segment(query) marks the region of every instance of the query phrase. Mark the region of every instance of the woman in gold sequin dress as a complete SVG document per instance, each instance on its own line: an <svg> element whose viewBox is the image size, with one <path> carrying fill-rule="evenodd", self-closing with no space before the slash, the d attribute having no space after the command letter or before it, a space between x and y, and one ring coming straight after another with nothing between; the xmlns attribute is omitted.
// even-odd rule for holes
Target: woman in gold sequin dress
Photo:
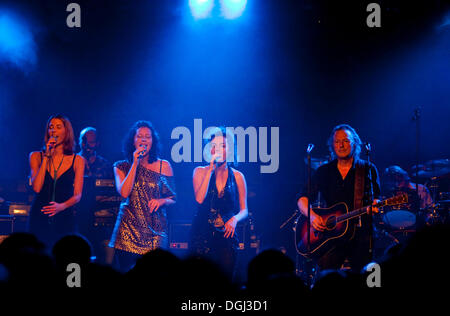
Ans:
<svg viewBox="0 0 450 316"><path fill-rule="evenodd" d="M121 205L109 246L115 248L115 260L119 270L125 272L132 268L137 258L151 250L158 248L166 248L168 244L168 230L166 206L174 204L176 196L173 183L173 172L169 162L158 158L159 144L159 138L151 123L147 121L137 121L130 130L124 144L124 152L127 159L114 163L114 169L116 188L119 193L124 199Z"/></svg>

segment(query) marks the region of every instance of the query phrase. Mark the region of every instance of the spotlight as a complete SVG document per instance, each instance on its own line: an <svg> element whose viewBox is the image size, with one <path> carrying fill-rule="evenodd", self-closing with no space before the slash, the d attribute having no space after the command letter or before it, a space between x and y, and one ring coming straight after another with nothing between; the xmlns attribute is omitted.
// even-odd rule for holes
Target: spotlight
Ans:
<svg viewBox="0 0 450 316"><path fill-rule="evenodd" d="M214 5L214 0L189 0L189 4L191 11L192 15L197 19L201 19L209 17L210 14Z"/></svg>
<svg viewBox="0 0 450 316"><path fill-rule="evenodd" d="M36 61L36 49L33 35L26 22L16 14L0 9L0 63L4 62L8 62L21 68L25 68L26 66L33 65Z"/></svg>
<svg viewBox="0 0 450 316"><path fill-rule="evenodd" d="M247 2L247 0L220 0L221 4L221 8L222 14L226 19L234 19L240 17L245 9Z"/></svg>

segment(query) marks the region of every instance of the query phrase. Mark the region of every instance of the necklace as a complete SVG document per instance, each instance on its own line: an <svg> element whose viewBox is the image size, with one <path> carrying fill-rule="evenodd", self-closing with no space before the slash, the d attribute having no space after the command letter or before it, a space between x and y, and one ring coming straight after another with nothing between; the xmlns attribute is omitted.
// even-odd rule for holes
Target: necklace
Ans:
<svg viewBox="0 0 450 316"><path fill-rule="evenodd" d="M50 201L55 201L56 185L57 181L57 177L58 171L59 171L61 166L64 159L64 154L58 166L58 168L55 168L55 166L53 162L53 158L52 157L51 162L53 169L54 172L53 185L52 200Z"/></svg>

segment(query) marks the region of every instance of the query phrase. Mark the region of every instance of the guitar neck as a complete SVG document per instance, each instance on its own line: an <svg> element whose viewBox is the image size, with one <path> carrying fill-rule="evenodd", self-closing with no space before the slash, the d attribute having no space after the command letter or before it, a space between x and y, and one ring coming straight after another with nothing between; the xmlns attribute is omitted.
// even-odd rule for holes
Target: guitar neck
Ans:
<svg viewBox="0 0 450 316"><path fill-rule="evenodd" d="M368 210L370 206L365 206L365 207L352 211L337 217L336 220L337 224L338 223L355 218L367 213Z"/></svg>

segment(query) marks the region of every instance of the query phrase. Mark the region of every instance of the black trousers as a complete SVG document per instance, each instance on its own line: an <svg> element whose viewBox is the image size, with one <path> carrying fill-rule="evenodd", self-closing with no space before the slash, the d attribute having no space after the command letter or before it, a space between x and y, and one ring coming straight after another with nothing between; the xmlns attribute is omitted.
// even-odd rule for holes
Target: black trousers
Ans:
<svg viewBox="0 0 450 316"><path fill-rule="evenodd" d="M367 265L372 259L371 253L369 252L370 240L370 230L367 228L357 228L354 237L350 240L346 240L338 241L335 247L330 250L317 260L318 270L321 271L331 269L340 269L343 264L347 261L352 272L359 273L365 265Z"/></svg>
<svg viewBox="0 0 450 316"><path fill-rule="evenodd" d="M231 280L232 280L236 277L237 257L239 243L236 235L232 238L224 238L224 232L215 230L212 228L208 227L200 234L194 234L194 237L191 237L191 243L190 252L195 255L199 255L215 263L222 268L222 269Z"/></svg>

